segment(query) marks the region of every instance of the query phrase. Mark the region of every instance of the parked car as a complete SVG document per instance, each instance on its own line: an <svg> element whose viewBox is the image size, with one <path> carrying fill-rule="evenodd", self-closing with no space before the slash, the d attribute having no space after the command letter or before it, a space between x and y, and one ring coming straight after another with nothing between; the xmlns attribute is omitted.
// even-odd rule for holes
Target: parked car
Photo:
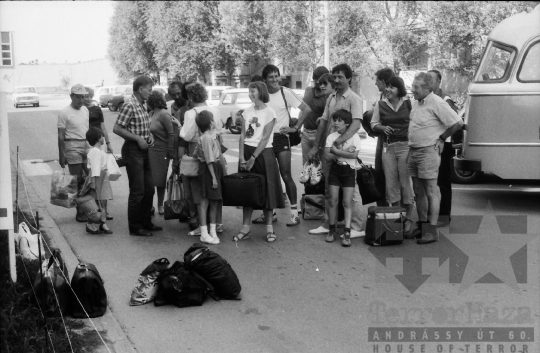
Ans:
<svg viewBox="0 0 540 353"><path fill-rule="evenodd" d="M132 85L122 85L117 87L116 88L113 95L113 96L108 103L108 106L109 110L114 111L118 111L121 107L124 101L124 96L126 95L130 96L132 93Z"/></svg>
<svg viewBox="0 0 540 353"><path fill-rule="evenodd" d="M224 90L233 89L235 88L231 86L206 86L206 87L208 94L208 98L206 102L209 106L216 106L219 104L222 94Z"/></svg>
<svg viewBox="0 0 540 353"><path fill-rule="evenodd" d="M98 103L101 107L107 107L110 100L112 99L114 91L116 87L117 86L102 86L104 87L99 87L95 90L94 97L94 98Z"/></svg>
<svg viewBox="0 0 540 353"><path fill-rule="evenodd" d="M39 96L36 91L35 87L29 86L19 86L15 88L15 89L12 95L12 101L16 109L21 105L32 105L35 107L39 107Z"/></svg>

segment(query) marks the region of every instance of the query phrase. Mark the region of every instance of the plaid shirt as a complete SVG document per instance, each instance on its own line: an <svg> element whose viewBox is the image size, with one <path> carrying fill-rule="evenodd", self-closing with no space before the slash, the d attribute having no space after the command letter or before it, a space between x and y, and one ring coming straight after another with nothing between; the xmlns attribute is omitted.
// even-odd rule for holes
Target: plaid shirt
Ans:
<svg viewBox="0 0 540 353"><path fill-rule="evenodd" d="M150 131L150 118L145 104L140 104L135 96L133 94L130 99L124 103L117 119L116 123L122 126L132 133L140 136L147 141L151 134Z"/></svg>

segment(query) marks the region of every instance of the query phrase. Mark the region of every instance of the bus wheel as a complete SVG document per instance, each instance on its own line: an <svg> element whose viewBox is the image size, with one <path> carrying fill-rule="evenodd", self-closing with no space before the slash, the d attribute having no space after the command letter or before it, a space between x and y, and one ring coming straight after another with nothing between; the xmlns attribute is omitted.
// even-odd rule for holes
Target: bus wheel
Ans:
<svg viewBox="0 0 540 353"><path fill-rule="evenodd" d="M467 171L461 170L454 168L452 168L452 172L451 179L453 183L464 184L473 184L478 183L482 175L482 171Z"/></svg>

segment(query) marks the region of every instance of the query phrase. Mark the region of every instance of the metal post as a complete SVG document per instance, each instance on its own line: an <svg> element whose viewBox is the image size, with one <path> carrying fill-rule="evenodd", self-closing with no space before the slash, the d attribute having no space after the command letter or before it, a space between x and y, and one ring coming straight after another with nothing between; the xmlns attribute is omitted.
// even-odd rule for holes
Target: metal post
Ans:
<svg viewBox="0 0 540 353"><path fill-rule="evenodd" d="M18 195L19 189L18 185L19 177L19 146L17 146L16 165L16 191L15 210L15 214L16 212L15 219L16 219L15 224L15 229L16 233L19 233L19 227L18 216L19 212L18 201Z"/></svg>
<svg viewBox="0 0 540 353"><path fill-rule="evenodd" d="M41 249L42 248L41 243L41 237L39 221L39 213L40 212L36 211L36 225L38 241L38 247L39 265L41 281L41 304L45 303L45 284L43 278L42 254ZM44 322L44 326L46 346L46 352L49 352L49 342L48 337L47 322L46 315L42 307L42 311Z"/></svg>
<svg viewBox="0 0 540 353"><path fill-rule="evenodd" d="M329 20L328 1L324 1L324 18L325 30L324 49L324 66L327 67L330 71L330 52L329 54L330 49Z"/></svg>

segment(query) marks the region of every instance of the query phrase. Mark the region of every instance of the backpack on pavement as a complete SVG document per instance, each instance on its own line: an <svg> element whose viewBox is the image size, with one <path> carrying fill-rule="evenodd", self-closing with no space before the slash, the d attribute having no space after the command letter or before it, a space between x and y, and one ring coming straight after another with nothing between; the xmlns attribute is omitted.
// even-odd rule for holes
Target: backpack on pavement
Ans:
<svg viewBox="0 0 540 353"><path fill-rule="evenodd" d="M405 216L406 209L398 206L390 207L371 206L368 210L368 219L366 225L365 236L364 240L366 244L373 246L378 246L395 245L403 243L404 239L404 228L403 223Z"/></svg>
<svg viewBox="0 0 540 353"><path fill-rule="evenodd" d="M201 244L195 243L184 253L184 259L186 267L197 273L213 286L216 295L223 299L239 300L238 296L241 290L241 286L238 278L235 272L227 261L218 254L214 252L207 247Z"/></svg>
<svg viewBox="0 0 540 353"><path fill-rule="evenodd" d="M158 280L161 274L166 270L170 263L167 258L161 258L154 261L143 270L138 279L138 283L132 291L129 304L132 306L142 305L147 303L153 301L157 294L158 290Z"/></svg>
<svg viewBox="0 0 540 353"><path fill-rule="evenodd" d="M72 316L76 318L91 318L103 316L107 309L107 296L102 279L95 265L90 263L80 262L76 269L75 268L71 282L72 289L76 298L72 298Z"/></svg>

